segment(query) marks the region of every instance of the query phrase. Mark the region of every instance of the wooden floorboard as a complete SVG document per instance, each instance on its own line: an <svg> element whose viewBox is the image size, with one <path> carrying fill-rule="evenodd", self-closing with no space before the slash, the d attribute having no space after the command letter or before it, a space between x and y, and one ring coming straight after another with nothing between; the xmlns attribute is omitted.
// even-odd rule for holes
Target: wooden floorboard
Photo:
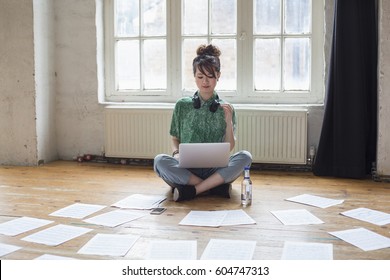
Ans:
<svg viewBox="0 0 390 280"><path fill-rule="evenodd" d="M177 203L172 201L170 189L161 179L157 177L150 166L135 166L85 162L58 161L37 167L0 167L0 223L24 216L47 219L63 224L82 226L94 229L91 232L57 246L42 245L20 240L26 236L51 225L13 237L0 235L0 242L13 245L22 246L20 250L2 257L1 259L33 259L45 253L81 259L144 259L148 246L152 240L197 240L198 259L211 238L255 240L257 244L253 258L260 260L280 260L285 241L332 243L334 247L334 259L343 260L373 259L382 260L390 260L390 248L366 252L329 234L328 232L363 227L390 238L390 225L380 226L342 216L340 212L360 207L364 207L390 213L390 184L385 182L375 182L370 179L358 180L317 177L308 172L276 172L252 171L251 176L254 188L253 195L253 205L244 210L256 221L255 225L232 226L215 228L186 226L180 226L179 222L192 210L223 210L240 209L239 187L240 177L233 185L232 199L228 199L210 196L202 196L190 201ZM106 205L108 206L132 194L137 193L167 195L167 200L161 204L168 210L159 216L150 215L115 228L109 228L85 223L82 220L49 216L54 211L77 202ZM129 233L141 236L125 257L118 258L76 254L78 250L97 233ZM284 209L306 209L325 222L324 224L303 226L285 226L269 212ZM337 199L344 199L345 203L324 209L286 201L287 198L306 193ZM95 214L111 211L112 207L108 207Z"/></svg>

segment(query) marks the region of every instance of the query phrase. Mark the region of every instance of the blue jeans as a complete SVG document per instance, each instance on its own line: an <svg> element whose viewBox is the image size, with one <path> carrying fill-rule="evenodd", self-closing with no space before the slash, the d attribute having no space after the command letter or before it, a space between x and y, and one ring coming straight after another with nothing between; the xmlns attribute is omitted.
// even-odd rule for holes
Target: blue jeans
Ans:
<svg viewBox="0 0 390 280"><path fill-rule="evenodd" d="M252 162L252 155L247 151L240 151L230 156L229 162L227 167L219 168L191 168L187 169L178 167L179 163L177 159L171 156L164 154L160 154L155 157L154 162L154 169L158 176L168 183L183 185L187 185L190 177L193 174L200 178L204 180L211 176L211 175L215 173L219 173L222 178L224 178L224 183L230 183L237 179L241 175L243 171L245 166L250 166Z"/></svg>

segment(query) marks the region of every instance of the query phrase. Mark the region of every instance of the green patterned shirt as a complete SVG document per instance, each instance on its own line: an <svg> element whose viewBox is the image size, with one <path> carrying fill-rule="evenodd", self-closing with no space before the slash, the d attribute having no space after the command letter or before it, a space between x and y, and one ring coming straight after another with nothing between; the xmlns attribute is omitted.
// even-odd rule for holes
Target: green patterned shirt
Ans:
<svg viewBox="0 0 390 280"><path fill-rule="evenodd" d="M184 97L178 100L173 113L170 131L171 136L173 136L179 139L180 143L207 143L224 142L226 130L225 114L221 106L219 106L217 111L213 113L208 109L215 98L216 94L214 94L214 97L206 101L201 100L201 106L198 110L193 107L193 102L191 97ZM233 125L234 129L236 123L234 110L233 112ZM222 104L227 103L220 99L218 101Z"/></svg>

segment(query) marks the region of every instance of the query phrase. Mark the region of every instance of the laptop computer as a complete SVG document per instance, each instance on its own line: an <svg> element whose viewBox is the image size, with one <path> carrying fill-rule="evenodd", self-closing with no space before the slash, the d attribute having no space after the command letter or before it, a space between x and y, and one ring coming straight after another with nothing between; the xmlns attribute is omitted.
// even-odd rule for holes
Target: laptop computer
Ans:
<svg viewBox="0 0 390 280"><path fill-rule="evenodd" d="M225 167L228 165L230 154L230 143L225 142L221 143L183 143L179 144L180 157L179 158L179 168L210 168Z"/></svg>

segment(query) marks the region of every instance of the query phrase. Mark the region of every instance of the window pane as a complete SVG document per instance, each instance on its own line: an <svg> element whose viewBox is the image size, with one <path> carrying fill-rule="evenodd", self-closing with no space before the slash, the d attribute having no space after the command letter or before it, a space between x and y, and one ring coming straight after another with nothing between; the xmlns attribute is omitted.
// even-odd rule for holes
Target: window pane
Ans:
<svg viewBox="0 0 390 280"><path fill-rule="evenodd" d="M147 36L162 36L166 35L166 0L143 0L143 34Z"/></svg>
<svg viewBox="0 0 390 280"><path fill-rule="evenodd" d="M255 21L254 19L255 27L255 34L281 34L281 0L256 0L255 3Z"/></svg>
<svg viewBox="0 0 390 280"><path fill-rule="evenodd" d="M140 88L140 72L139 67L140 63L139 48L139 41L133 40L131 41L118 41L116 45L116 71L117 87L119 90L138 89Z"/></svg>
<svg viewBox="0 0 390 280"><path fill-rule="evenodd" d="M211 5L212 9L211 16L212 21L211 28L211 34L236 34L236 17L237 11L236 4L236 0L212 0Z"/></svg>
<svg viewBox="0 0 390 280"><path fill-rule="evenodd" d="M285 34L305 34L310 33L311 21L311 0L290 0L285 2Z"/></svg>
<svg viewBox="0 0 390 280"><path fill-rule="evenodd" d="M311 61L310 52L310 40L307 38L285 38L284 59L284 90L310 90L310 65Z"/></svg>
<svg viewBox="0 0 390 280"><path fill-rule="evenodd" d="M144 43L144 89L166 89L166 82L167 78L166 67L167 63L166 62L166 40L145 40Z"/></svg>
<svg viewBox="0 0 390 280"><path fill-rule="evenodd" d="M183 60L182 70L183 76L182 78L183 82L183 88L186 90L195 91L197 90L194 78L193 70L192 65L193 60L196 56L196 51L198 47L202 44L207 44L207 40L205 39L185 39L183 42L183 56L182 54Z"/></svg>
<svg viewBox="0 0 390 280"><path fill-rule="evenodd" d="M216 90L236 90L237 66L236 43L236 39L215 39L211 42L220 49L221 53L220 59L221 65L221 77L218 82Z"/></svg>
<svg viewBox="0 0 390 280"><path fill-rule="evenodd" d="M125 37L138 36L139 34L139 4L138 0L115 0L115 35L121 37L121 36Z"/></svg>
<svg viewBox="0 0 390 280"><path fill-rule="evenodd" d="M255 85L255 90L280 90L281 80L281 66L280 60L281 52L280 39L277 38L273 39L255 39L255 80L254 78Z"/></svg>
<svg viewBox="0 0 390 280"><path fill-rule="evenodd" d="M208 35L208 0L183 0L184 9L183 24L184 25L183 32L184 35Z"/></svg>

